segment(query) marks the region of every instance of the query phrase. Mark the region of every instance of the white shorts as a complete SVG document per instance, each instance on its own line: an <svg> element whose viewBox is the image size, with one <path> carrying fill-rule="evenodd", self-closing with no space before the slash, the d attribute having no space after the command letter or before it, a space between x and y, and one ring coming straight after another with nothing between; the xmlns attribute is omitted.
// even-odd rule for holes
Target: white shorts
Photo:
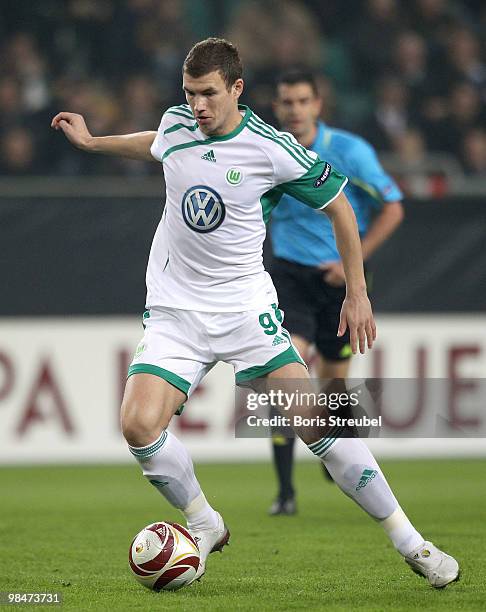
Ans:
<svg viewBox="0 0 486 612"><path fill-rule="evenodd" d="M243 384L293 362L305 363L292 343L288 332L282 326L284 313L273 303L267 309L233 313L209 313L161 307L153 308L145 313L143 320L145 331L128 371L128 376L138 373L148 373L161 377L179 389L189 397L202 379L219 360L233 365L237 384Z"/></svg>

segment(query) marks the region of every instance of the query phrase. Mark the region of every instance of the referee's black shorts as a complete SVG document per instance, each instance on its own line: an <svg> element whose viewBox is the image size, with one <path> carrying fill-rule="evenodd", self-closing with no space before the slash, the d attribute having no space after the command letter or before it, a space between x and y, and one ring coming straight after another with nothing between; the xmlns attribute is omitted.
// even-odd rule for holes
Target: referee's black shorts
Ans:
<svg viewBox="0 0 486 612"><path fill-rule="evenodd" d="M271 274L279 299L279 306L285 313L284 327L292 334L299 335L309 342L314 344L321 355L328 360L337 361L349 359L352 355L348 329L343 337L337 337L337 332L341 308L345 295L345 287L334 287L323 280L324 272L314 267L303 265L279 258L274 258L271 270Z"/></svg>

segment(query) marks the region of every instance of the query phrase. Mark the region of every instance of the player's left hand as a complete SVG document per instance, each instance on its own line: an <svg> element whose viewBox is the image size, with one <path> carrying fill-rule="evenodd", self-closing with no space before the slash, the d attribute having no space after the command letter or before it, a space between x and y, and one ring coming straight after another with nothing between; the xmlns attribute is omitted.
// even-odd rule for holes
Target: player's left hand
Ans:
<svg viewBox="0 0 486 612"><path fill-rule="evenodd" d="M330 262L319 264L318 268L325 272L323 278L329 285L337 287L344 287L346 283L344 269L343 265L341 261L336 261L334 262Z"/></svg>
<svg viewBox="0 0 486 612"><path fill-rule="evenodd" d="M358 346L361 354L365 354L366 344L370 350L376 337L376 326L373 315L371 305L366 292L361 295L355 296L346 296L341 309L340 319L337 336L342 336L348 327L350 334L350 343L353 355L357 353Z"/></svg>

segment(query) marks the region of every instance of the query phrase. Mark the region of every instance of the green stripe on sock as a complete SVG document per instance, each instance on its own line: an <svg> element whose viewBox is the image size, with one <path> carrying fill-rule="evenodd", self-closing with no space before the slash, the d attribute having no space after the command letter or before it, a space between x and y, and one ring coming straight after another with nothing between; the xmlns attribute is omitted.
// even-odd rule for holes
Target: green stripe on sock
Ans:
<svg viewBox="0 0 486 612"><path fill-rule="evenodd" d="M158 439L151 445L144 447L134 447L129 445L129 450L134 456L138 458L145 459L149 458L155 454L160 450L164 444L168 434L165 430Z"/></svg>
<svg viewBox="0 0 486 612"><path fill-rule="evenodd" d="M316 443L313 443L314 447L315 448L311 448L311 445L308 445L309 449L316 455L322 458L324 454L328 452L330 448L336 441L341 435L345 428L340 428L338 429L334 428L326 437Z"/></svg>
<svg viewBox="0 0 486 612"><path fill-rule="evenodd" d="M336 435L336 437L328 438L326 446L322 448L319 452L319 457L323 458L327 453L335 442L339 439L340 435ZM341 433L342 429L340 432L337 433Z"/></svg>
<svg viewBox="0 0 486 612"><path fill-rule="evenodd" d="M326 440L334 435L338 428L337 425L330 430L326 436L315 442L308 445L308 447L311 451L315 453L317 451L318 451L321 446L326 443Z"/></svg>

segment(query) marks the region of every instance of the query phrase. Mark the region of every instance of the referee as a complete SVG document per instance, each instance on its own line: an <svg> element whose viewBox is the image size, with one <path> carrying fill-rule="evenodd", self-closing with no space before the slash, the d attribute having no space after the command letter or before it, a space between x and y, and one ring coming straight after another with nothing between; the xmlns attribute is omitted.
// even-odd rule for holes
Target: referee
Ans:
<svg viewBox="0 0 486 612"><path fill-rule="evenodd" d="M279 298L279 305L285 312L285 326L291 334L293 343L308 364L310 354L309 349L314 344L317 358L316 372L319 379L345 379L348 375L351 353L348 333L340 337L336 335L341 307L345 294L345 275L335 241L331 223L326 216L305 206L289 195L284 195L273 212L270 230L274 257L272 276ZM314 75L304 71L293 71L281 75L277 82L273 109L282 129L291 133L303 146L314 151L350 180L344 190L354 210L361 238L364 262L393 233L403 219L402 193L392 178L385 173L371 145L357 135L327 126L319 119L322 103ZM270 515L286 514L290 515L296 512L295 493L292 480L294 438L288 438L276 429L272 436L274 462L279 482L279 494L269 510Z"/></svg>

